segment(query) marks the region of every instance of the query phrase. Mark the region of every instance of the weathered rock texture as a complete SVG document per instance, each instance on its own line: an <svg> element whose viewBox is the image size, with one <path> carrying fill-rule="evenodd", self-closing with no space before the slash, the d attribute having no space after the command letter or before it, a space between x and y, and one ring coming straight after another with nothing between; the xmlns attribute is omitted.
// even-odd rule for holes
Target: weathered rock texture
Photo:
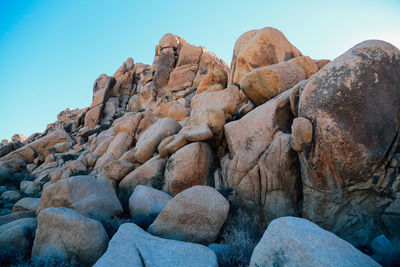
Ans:
<svg viewBox="0 0 400 267"><path fill-rule="evenodd" d="M228 158L224 158L222 164L222 183L235 189L234 194L235 201L250 209L257 210L261 207L262 214L269 219L287 215L299 215L298 202L301 192L297 154L290 147L290 127L293 116L290 110L289 96L291 92L288 90L272 100L258 107L239 120L225 124L225 134L230 154Z"/></svg>
<svg viewBox="0 0 400 267"><path fill-rule="evenodd" d="M38 216L38 227L32 251L32 256L52 256L70 258L76 259L80 264L87 265L91 265L95 263L106 250L109 239L101 223L95 220L88 218L73 210L65 208L49 208L40 212Z"/></svg>
<svg viewBox="0 0 400 267"><path fill-rule="evenodd" d="M160 214L149 228L149 233L166 238L191 242L208 244L215 241L220 230L228 215L229 207L228 201L219 193L213 188L206 186L194 186L180 193L170 200Z"/></svg>
<svg viewBox="0 0 400 267"><path fill-rule="evenodd" d="M110 241L109 246L105 254L96 262L95 267L110 266L135 266L142 267L149 266L172 267L179 266L218 267L217 257L214 252L210 249L202 245L173 240L164 239L150 235L134 224L128 223L122 225Z"/></svg>
<svg viewBox="0 0 400 267"><path fill-rule="evenodd" d="M239 37L235 44L231 66L230 75L228 85L239 84L243 76L247 73L257 68L283 62L302 55L300 51L290 43L282 33L279 30L269 27L258 30L252 30L245 33Z"/></svg>
<svg viewBox="0 0 400 267"><path fill-rule="evenodd" d="M63 207L70 208L79 212L86 216L100 220L107 219L122 213L122 207L111 184L107 181L102 180L89 176L76 176L62 180L45 188L36 214L39 214L41 210L51 207Z"/></svg>
<svg viewBox="0 0 400 267"><path fill-rule="evenodd" d="M215 241L228 213L229 203L235 208L245 209L250 215L268 222L283 216L301 216L338 235L357 247L367 247L375 237L384 234L390 242L400 237L400 149L399 141L400 113L400 50L382 41L365 41L334 60L316 60L304 55L288 41L281 32L272 27L245 32L236 42L230 69L225 62L204 48L190 44L180 37L170 33L163 36L155 48L154 62L150 65L127 58L113 75L102 74L94 83L91 104L88 108L61 111L54 123L49 123L43 133L36 133L26 138L19 134L0 142L0 225L37 214L50 207L65 207L102 222L112 234L131 209L135 222L145 228L151 223L150 231L160 236L208 244ZM150 251L142 261L153 263L154 255L164 256L161 252L145 247L144 242L138 247L127 244L134 254ZM166 204L167 194L175 197ZM114 265L131 264L124 260ZM206 262L214 265L214 258ZM183 259L175 262L185 265ZM141 224L137 217L145 218ZM188 265L197 265L190 260Z"/></svg>
<svg viewBox="0 0 400 267"><path fill-rule="evenodd" d="M400 51L395 47L385 42L372 40L359 44L331 62L309 80L300 96L298 116L310 120L313 126L313 140L310 146L300 153L304 197L303 216L334 232L355 245L368 244L369 240L377 234L389 232L392 236L398 234L398 226L394 223L400 221L400 210L398 204L398 186L399 172L398 163L389 164L399 151L400 101Z"/></svg>
<svg viewBox="0 0 400 267"><path fill-rule="evenodd" d="M259 266L330 266L381 266L373 260L373 259L359 251L349 243L339 238L333 234L304 219L291 217L282 217L271 222L260 241L255 248L251 258L250 266L254 267Z"/></svg>

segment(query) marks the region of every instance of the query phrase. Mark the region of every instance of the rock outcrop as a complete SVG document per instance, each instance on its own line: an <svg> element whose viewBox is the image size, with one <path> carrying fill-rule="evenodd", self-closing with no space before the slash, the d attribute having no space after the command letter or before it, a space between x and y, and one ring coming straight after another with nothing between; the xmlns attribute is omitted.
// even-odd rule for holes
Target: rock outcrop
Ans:
<svg viewBox="0 0 400 267"><path fill-rule="evenodd" d="M211 148L207 143L200 142L196 142L185 146L174 153L169 159L166 165L165 172L165 184L163 190L174 196L186 189L198 185L205 185L210 184L209 178L212 172L213 162L213 154Z"/></svg>
<svg viewBox="0 0 400 267"><path fill-rule="evenodd" d="M94 83L90 107L79 109L67 109L58 113L56 122L48 124L43 133L36 133L26 138L21 133L0 142L0 227L8 237L4 244L12 243L10 236L20 241L22 247L14 249L29 260L37 214L39 221L33 255L41 257L48 254L71 263L76 258L81 265L93 265L100 256L97 266L119 265L144 265L217 266L215 253L203 246L175 241L180 240L213 245L221 265L248 265L252 248L256 245L268 222L273 221L253 255L252 265L306 265L311 262L315 265L375 264L348 243L302 219L274 219L286 216L296 216L305 218L370 254L382 264L397 264L394 250L388 248L400 238L400 148L399 140L400 115L400 50L384 41L370 40L357 45L334 60L314 59L302 54L278 29L265 28L246 32L236 41L230 69L226 63L204 47L192 45L180 37L170 33L164 35L156 46L154 61L150 66L127 58L113 75L102 74ZM133 222L159 237L151 236L131 224L120 225L126 221ZM277 225L290 225L289 229L273 231ZM103 257L108 240L117 232ZM0 254L0 265L20 264L18 262L2 262ZM294 231L311 231L305 237ZM324 241L332 243L328 248L319 245ZM16 233L4 230L8 224ZM394 252L385 254L380 246Z"/></svg>
<svg viewBox="0 0 400 267"><path fill-rule="evenodd" d="M43 256L52 256L70 258L76 259L80 264L89 265L93 265L107 249L107 244L109 240L106 232L100 222L88 218L73 210L65 208L49 208L41 211L38 216L38 227L32 250L32 257Z"/></svg>
<svg viewBox="0 0 400 267"><path fill-rule="evenodd" d="M400 101L400 50L386 42L371 40L357 45L327 65L307 82L301 94L298 109L299 117L308 119L313 126L313 141L300 154L304 198L303 207L303 216L329 230L356 245L367 245L375 235L389 231L392 235L397 235L399 231L395 221L400 221L400 211L398 204L398 194L399 165L395 159L399 153ZM296 139L303 131L294 132Z"/></svg>
<svg viewBox="0 0 400 267"><path fill-rule="evenodd" d="M223 159L222 165L222 184L235 189L233 196L236 202L251 209L257 210L261 207L262 214L269 220L282 216L299 215L298 204L301 193L297 154L291 148L290 126L293 116L290 110L289 96L292 90L289 90L251 111L239 120L225 124L225 134L230 154Z"/></svg>

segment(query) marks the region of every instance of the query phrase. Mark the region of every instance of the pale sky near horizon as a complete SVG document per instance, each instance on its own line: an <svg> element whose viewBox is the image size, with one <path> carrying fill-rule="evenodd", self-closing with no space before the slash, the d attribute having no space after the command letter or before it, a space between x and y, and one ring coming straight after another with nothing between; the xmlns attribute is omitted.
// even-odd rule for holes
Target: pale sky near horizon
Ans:
<svg viewBox="0 0 400 267"><path fill-rule="evenodd" d="M137 62L151 64L154 56L154 47L165 33L171 32L180 36L190 43L203 46L215 53L230 65L234 44L237 38L246 31L270 26L281 30L290 42L296 46L302 53L313 58L324 58L333 59L361 41L369 39L379 39L387 41L400 48L400 0L312 1L216 1L206 0L193 2L189 1L172 1L42 0L0 0L0 139L10 139L14 133L21 133L28 136L36 132L43 132L47 124L56 121L57 113L68 108L84 108L91 104L93 82L102 73L112 75L126 58L131 57Z"/></svg>

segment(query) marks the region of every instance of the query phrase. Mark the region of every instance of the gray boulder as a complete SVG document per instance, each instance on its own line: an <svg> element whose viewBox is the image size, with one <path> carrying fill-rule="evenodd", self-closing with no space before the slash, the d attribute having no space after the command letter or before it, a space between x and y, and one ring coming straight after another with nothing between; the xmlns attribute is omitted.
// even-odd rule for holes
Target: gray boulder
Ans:
<svg viewBox="0 0 400 267"><path fill-rule="evenodd" d="M38 226L32 250L32 257L52 256L59 257L65 257L65 259L76 259L80 264L90 265L94 264L106 250L109 239L106 232L101 223L95 220L88 218L73 210L65 208L53 208L53 207L41 211L38 216Z"/></svg>
<svg viewBox="0 0 400 267"><path fill-rule="evenodd" d="M134 191L129 199L129 209L132 216L136 224L144 227L148 227L160 213L165 206L173 197L162 191L153 188L148 186L138 185Z"/></svg>
<svg viewBox="0 0 400 267"><path fill-rule="evenodd" d="M381 266L373 260L373 259L359 251L349 243L339 238L331 232L324 230L315 224L305 219L293 217L282 217L272 221L265 232L262 238L254 250L249 265L253 267L274 266L345 266L349 267L368 266Z"/></svg>
<svg viewBox="0 0 400 267"><path fill-rule="evenodd" d="M172 240L164 239L150 235L134 224L128 223L120 226L119 230L113 237L105 254L96 262L95 267L117 266L121 267L130 266L141 267L139 266L166 267L184 266L197 267L218 266L217 258L214 252L210 249L202 245Z"/></svg>
<svg viewBox="0 0 400 267"><path fill-rule="evenodd" d="M70 178L64 179L57 182L46 187L43 191L40 204L37 210L37 214L42 210L49 207L65 207L73 209L88 217L100 220L105 220L113 217L123 212L121 204L118 199L111 183L105 180L97 179L91 176L75 176Z"/></svg>
<svg viewBox="0 0 400 267"><path fill-rule="evenodd" d="M26 211L36 211L40 203L40 198L36 198L26 197L27 198L23 198L16 202L13 207L13 212Z"/></svg>
<svg viewBox="0 0 400 267"><path fill-rule="evenodd" d="M7 223L0 226L0 251L4 252L9 251L17 257L24 257L29 256L32 246L35 234L37 223L36 218L23 218ZM0 262L0 266L4 263Z"/></svg>

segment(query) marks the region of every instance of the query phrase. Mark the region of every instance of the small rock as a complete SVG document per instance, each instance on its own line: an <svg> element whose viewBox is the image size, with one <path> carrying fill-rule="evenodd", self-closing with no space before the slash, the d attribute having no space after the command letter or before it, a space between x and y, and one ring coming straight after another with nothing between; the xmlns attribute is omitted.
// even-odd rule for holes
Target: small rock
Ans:
<svg viewBox="0 0 400 267"><path fill-rule="evenodd" d="M240 85L247 97L256 105L261 105L284 91L288 90L299 82L305 79L306 76L304 70L297 64L289 61L273 65L258 68L246 74L241 80Z"/></svg>
<svg viewBox="0 0 400 267"><path fill-rule="evenodd" d="M203 125L193 126L187 126L183 128L180 132L180 134L183 134L186 140L194 142L199 141L205 141L213 138L213 133L207 124L201 124Z"/></svg>
<svg viewBox="0 0 400 267"><path fill-rule="evenodd" d="M16 202L13 207L13 212L28 211L36 211L38 207L40 202L40 198L36 198L26 197L28 198L23 198Z"/></svg>
<svg viewBox="0 0 400 267"><path fill-rule="evenodd" d="M302 151L309 145L312 140L313 134L313 126L311 122L307 119L306 118L298 117L293 120L293 123L291 127L292 129L291 141L291 145L292 149L298 152Z"/></svg>
<svg viewBox="0 0 400 267"><path fill-rule="evenodd" d="M152 178L159 174L162 178L166 161L166 159L156 156L149 160L147 162L136 169L123 178L119 185L119 189L124 198L128 199L132 193L138 185L143 185L152 186Z"/></svg>
<svg viewBox="0 0 400 267"><path fill-rule="evenodd" d="M8 190L8 191L3 192L0 197L2 199L9 202L14 203L21 199L23 196L17 191L12 190Z"/></svg>
<svg viewBox="0 0 400 267"><path fill-rule="evenodd" d="M84 127L79 130L79 134L83 137L88 137L94 133L94 129L93 128L89 126L86 126Z"/></svg>
<svg viewBox="0 0 400 267"><path fill-rule="evenodd" d="M109 163L104 166L104 170L107 176L108 177L113 179L119 182L125 176L134 169L134 165L131 163L127 161L123 160L116 160Z"/></svg>
<svg viewBox="0 0 400 267"><path fill-rule="evenodd" d="M33 196L37 194L41 191L41 187L40 183L39 183L32 181L22 181L20 185L20 191L25 194L29 196Z"/></svg>
<svg viewBox="0 0 400 267"><path fill-rule="evenodd" d="M23 142L28 138L26 137L22 134L14 134L11 139L13 140L11 141L18 142L16 141L21 142Z"/></svg>

